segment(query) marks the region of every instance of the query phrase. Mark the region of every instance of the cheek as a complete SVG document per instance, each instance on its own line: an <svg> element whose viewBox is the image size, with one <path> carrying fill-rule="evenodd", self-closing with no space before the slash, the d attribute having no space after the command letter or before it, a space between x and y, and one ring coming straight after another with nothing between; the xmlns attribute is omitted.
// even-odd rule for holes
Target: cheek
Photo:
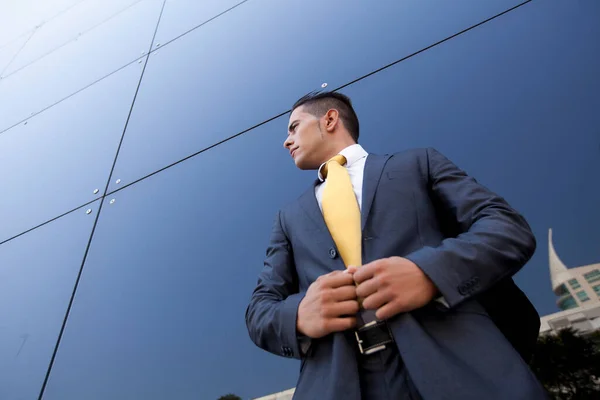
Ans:
<svg viewBox="0 0 600 400"><path fill-rule="evenodd" d="M312 150L314 147L314 143L315 141L313 137L307 132L303 132L304 134L299 135L298 142L298 143L303 149L308 150Z"/></svg>

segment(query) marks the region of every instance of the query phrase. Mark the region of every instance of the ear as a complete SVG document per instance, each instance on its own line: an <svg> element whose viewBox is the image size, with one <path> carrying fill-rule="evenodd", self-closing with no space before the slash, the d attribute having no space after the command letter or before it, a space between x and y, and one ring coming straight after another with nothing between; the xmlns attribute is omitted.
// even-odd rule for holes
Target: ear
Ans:
<svg viewBox="0 0 600 400"><path fill-rule="evenodd" d="M324 122L325 128L328 133L333 133L336 128L339 124L339 113L336 109L331 109L327 111L327 112L324 116Z"/></svg>

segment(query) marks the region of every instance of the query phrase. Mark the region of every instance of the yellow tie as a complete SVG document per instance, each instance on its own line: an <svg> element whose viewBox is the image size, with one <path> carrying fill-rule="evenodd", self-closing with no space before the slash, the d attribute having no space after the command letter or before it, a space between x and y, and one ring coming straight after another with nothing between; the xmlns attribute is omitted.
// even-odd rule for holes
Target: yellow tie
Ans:
<svg viewBox="0 0 600 400"><path fill-rule="evenodd" d="M346 164L346 158L340 154L327 161L321 173L326 180L326 185L323 191L322 202L323 215L327 226L334 241L346 266L353 266L358 267L362 264L361 251L361 220L360 209L352 185L348 171L342 166Z"/></svg>

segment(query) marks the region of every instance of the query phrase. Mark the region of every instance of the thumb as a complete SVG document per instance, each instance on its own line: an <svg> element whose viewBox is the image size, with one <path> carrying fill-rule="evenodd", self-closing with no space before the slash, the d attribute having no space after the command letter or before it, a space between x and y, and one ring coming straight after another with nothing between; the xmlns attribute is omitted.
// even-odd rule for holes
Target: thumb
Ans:
<svg viewBox="0 0 600 400"><path fill-rule="evenodd" d="M357 270L357 267L352 266L348 266L345 272L350 274L354 274Z"/></svg>

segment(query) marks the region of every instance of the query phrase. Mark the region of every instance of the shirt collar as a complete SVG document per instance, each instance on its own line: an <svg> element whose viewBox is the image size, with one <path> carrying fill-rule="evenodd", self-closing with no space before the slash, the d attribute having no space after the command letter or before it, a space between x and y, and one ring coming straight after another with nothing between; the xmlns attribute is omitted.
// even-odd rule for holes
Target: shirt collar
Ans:
<svg viewBox="0 0 600 400"><path fill-rule="evenodd" d="M362 146L358 144L354 144L347 147L342 150L338 154L342 155L346 158L347 162L345 166L348 168L352 166L356 162L368 156L368 153L364 150ZM323 166L327 163L322 163L318 170L318 178L321 182L325 181L321 173Z"/></svg>

